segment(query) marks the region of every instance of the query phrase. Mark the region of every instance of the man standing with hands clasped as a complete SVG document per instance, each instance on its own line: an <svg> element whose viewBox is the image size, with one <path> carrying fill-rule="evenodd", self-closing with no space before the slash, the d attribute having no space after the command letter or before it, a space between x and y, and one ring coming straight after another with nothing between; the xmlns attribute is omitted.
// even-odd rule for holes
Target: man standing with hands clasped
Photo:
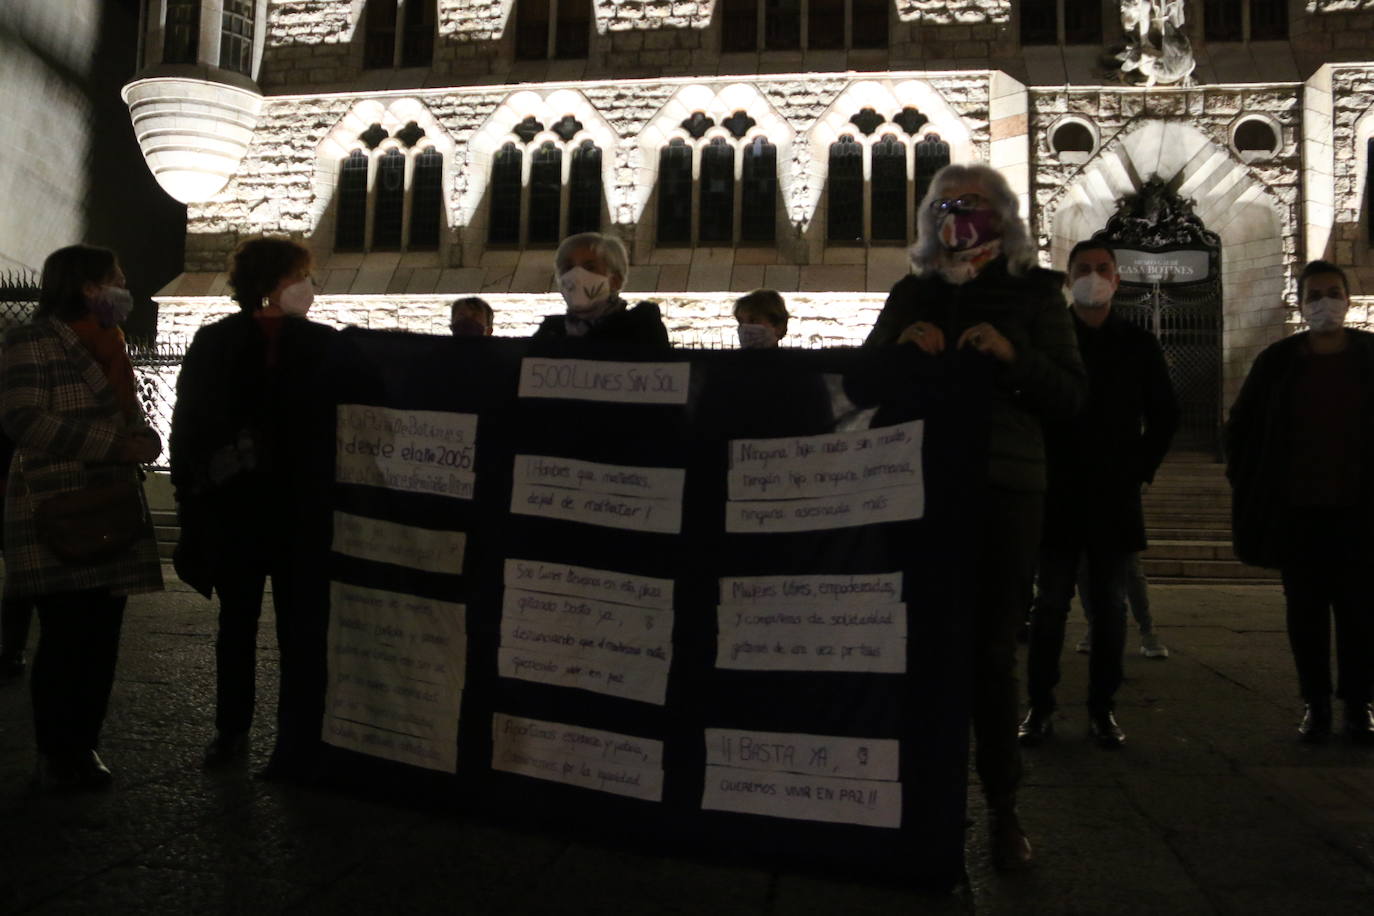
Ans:
<svg viewBox="0 0 1374 916"><path fill-rule="evenodd" d="M1079 581L1093 610L1088 699L1089 733L1101 747L1116 748L1126 739L1114 716L1114 696L1121 682L1126 628L1125 584L1133 554L1145 548L1141 488L1152 481L1178 425L1178 408L1160 346L1151 334L1112 314L1111 301L1120 281L1114 251L1104 242L1083 241L1071 251L1066 282L1072 293L1073 324L1090 383L1086 408L1071 420L1045 422L1048 482L1037 592L1031 622L1028 670L1030 708L1017 733L1023 745L1036 745L1051 733L1066 621L1081 557L1088 575Z"/></svg>

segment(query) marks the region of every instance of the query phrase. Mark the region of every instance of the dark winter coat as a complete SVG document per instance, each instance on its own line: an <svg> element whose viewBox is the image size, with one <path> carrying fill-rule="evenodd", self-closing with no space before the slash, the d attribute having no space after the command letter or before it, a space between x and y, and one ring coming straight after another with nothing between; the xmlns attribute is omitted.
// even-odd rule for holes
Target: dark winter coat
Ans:
<svg viewBox="0 0 1374 916"><path fill-rule="evenodd" d="M329 535L319 530L321 514L316 503L328 493L329 480L321 480L318 449L332 447L332 406L320 396L320 374L335 330L303 318L283 317L275 368L266 368L267 338L255 317L243 312L198 329L185 355L179 375L170 438L171 479L176 495L181 533L176 560L178 575L206 595L224 577L248 569L265 570L270 555L312 548ZM225 478L222 469L212 471L212 458L247 444L248 466Z"/></svg>
<svg viewBox="0 0 1374 916"><path fill-rule="evenodd" d="M1290 558L1291 548L1287 526L1291 432L1288 422L1292 409L1292 396L1300 362L1308 352L1308 332L1303 332L1270 345L1255 359L1223 429L1227 476L1232 486L1232 517L1233 545L1238 558L1251 565L1278 569ZM1357 355L1363 387L1361 403L1361 463L1366 468L1374 468L1374 334L1348 328L1349 344ZM1360 501L1364 518L1374 520L1374 474L1366 474ZM1367 534L1374 535L1373 521Z"/></svg>
<svg viewBox="0 0 1374 916"><path fill-rule="evenodd" d="M1100 328L1091 328L1070 311L1080 352L1088 373L1089 391L1083 411L1071 420L1046 423L1049 486L1046 499L1046 540L1080 543L1086 538L1099 546L1134 552L1146 548L1140 486L1152 481L1178 427L1179 410L1160 345L1153 335L1110 312Z"/></svg>
<svg viewBox="0 0 1374 916"><path fill-rule="evenodd" d="M581 339L587 340L654 345L668 347L669 340L657 303L643 301L632 307L617 310L594 323ZM567 339L565 314L546 316L533 336L535 340Z"/></svg>
<svg viewBox="0 0 1374 916"><path fill-rule="evenodd" d="M989 412L989 481L998 487L1021 492L1042 492L1046 486L1042 419L1071 417L1079 411L1086 396L1086 375L1078 351L1062 289L1063 274L1035 267L1020 277L1010 275L1004 258L997 258L966 284L952 284L937 273L907 276L894 286L864 346L873 347L894 344L903 330L916 321L927 321L941 328L951 355L962 331L986 321L1010 341L1017 354L1014 364L997 364L993 398ZM925 355L911 344L913 359Z"/></svg>

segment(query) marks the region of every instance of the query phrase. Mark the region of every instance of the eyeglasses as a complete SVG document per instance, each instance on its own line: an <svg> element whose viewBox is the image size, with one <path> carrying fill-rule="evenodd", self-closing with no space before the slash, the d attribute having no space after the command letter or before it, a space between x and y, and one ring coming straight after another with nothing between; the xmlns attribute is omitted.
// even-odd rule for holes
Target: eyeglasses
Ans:
<svg viewBox="0 0 1374 916"><path fill-rule="evenodd" d="M980 194L967 194L953 199L938 199L931 202L929 206L936 213L942 215L951 211L964 212L986 208L988 203Z"/></svg>

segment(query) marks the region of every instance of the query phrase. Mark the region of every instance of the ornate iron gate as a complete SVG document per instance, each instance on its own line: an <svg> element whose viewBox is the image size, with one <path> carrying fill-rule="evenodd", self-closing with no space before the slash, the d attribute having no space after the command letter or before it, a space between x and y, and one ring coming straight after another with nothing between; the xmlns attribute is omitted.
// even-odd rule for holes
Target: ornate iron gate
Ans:
<svg viewBox="0 0 1374 916"><path fill-rule="evenodd" d="M1122 283L1113 301L1113 307L1123 318L1153 333L1160 341L1181 412L1179 429L1174 441L1174 449L1214 451L1219 447L1219 431L1221 420L1221 380L1222 289L1218 278L1197 283L1147 286Z"/></svg>

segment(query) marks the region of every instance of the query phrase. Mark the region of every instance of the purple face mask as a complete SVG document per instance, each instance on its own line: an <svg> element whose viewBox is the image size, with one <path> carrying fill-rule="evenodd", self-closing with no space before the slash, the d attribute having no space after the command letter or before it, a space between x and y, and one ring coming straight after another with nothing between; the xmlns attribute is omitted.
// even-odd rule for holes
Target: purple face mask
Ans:
<svg viewBox="0 0 1374 916"><path fill-rule="evenodd" d="M982 245L999 237L996 211L989 209L975 209L971 210L951 210L945 214L940 223L938 235L943 246L950 251L963 251Z"/></svg>

